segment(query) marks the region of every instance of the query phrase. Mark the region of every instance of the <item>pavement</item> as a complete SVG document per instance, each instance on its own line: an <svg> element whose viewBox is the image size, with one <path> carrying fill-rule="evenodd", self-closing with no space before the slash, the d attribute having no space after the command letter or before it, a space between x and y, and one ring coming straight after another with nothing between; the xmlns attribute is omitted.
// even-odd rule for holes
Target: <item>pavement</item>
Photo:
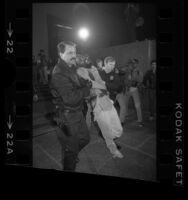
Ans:
<svg viewBox="0 0 188 200"><path fill-rule="evenodd" d="M148 181L156 181L156 134L155 121L149 121L147 112L144 113L144 127L138 127L136 121L136 114L135 110L131 110L124 126L124 134L116 141L122 146L121 151L124 156L122 159L112 157L103 140L99 135L94 125L91 126L90 133L91 138L90 142L79 154L79 162L76 168L76 172L120 177L136 179ZM56 135L57 127L49 121L51 120L44 117L44 113L53 112L53 105L49 102L41 102L39 103L35 103L33 107L33 167L38 168L47 169L62 170L61 161L61 148Z"/></svg>

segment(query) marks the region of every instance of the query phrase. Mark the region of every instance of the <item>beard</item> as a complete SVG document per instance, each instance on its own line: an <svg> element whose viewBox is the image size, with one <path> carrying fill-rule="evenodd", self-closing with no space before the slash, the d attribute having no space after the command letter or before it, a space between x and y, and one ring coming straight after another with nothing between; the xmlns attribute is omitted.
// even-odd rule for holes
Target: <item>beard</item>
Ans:
<svg viewBox="0 0 188 200"><path fill-rule="evenodd" d="M73 65L76 65L76 60L77 59L73 58L71 59L66 63L71 66Z"/></svg>

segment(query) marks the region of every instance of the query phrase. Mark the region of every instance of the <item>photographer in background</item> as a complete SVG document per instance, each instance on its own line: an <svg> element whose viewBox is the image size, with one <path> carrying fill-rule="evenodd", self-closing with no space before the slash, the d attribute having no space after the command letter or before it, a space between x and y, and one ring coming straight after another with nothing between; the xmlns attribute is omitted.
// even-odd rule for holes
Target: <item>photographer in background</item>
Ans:
<svg viewBox="0 0 188 200"><path fill-rule="evenodd" d="M151 63L151 67L146 73L143 80L143 83L147 90L147 94L149 106L150 117L149 118L151 121L154 120L154 116L156 103L155 98L156 100L156 72L157 64L155 60L152 60Z"/></svg>
<svg viewBox="0 0 188 200"><path fill-rule="evenodd" d="M133 99L137 114L137 115L138 121L137 119L138 125L139 127L143 127L143 120L142 115L141 102L139 92L139 88L142 83L143 79L143 74L139 68L139 62L137 59L133 59L129 61L128 66L127 72L125 78L125 87L126 85L125 92L125 116L128 116L128 106L130 97L134 98Z"/></svg>

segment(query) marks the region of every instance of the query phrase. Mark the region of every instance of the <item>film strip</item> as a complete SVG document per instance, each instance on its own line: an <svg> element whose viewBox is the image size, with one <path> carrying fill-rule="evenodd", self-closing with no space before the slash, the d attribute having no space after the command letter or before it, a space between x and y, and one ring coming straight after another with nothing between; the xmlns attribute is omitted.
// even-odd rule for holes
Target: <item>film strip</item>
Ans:
<svg viewBox="0 0 188 200"><path fill-rule="evenodd" d="M10 3L7 2L6 7L10 12L6 19L6 39L5 43L6 60L6 64L11 72L13 72L12 80L8 83L8 87L5 92L5 113L6 125L5 129L6 133L6 164L13 165L32 166L32 76L32 59L30 55L32 55L32 8L27 5L22 4L22 6L16 5L10 7Z"/></svg>
<svg viewBox="0 0 188 200"><path fill-rule="evenodd" d="M157 161L158 165L157 170L157 178L159 182L177 186L184 186L184 121L183 78L183 12L183 4L170 3L165 4L164 2L158 4L157 27L157 58L158 64L157 79L158 77L157 86ZM11 165L32 166L32 101L33 103L32 94L33 96L32 86L32 3L23 3L20 5L10 6L8 0L5 8L9 10L5 20L6 33L5 46L5 53L7 69L13 72L5 92L5 108L6 158L5 163Z"/></svg>
<svg viewBox="0 0 188 200"><path fill-rule="evenodd" d="M182 13L180 9L178 11L174 4L168 5L170 4L165 5L164 3L159 6L159 17L157 26L158 30L157 53L158 65L158 69L157 75L158 79L157 98L157 114L158 118L157 127L158 138L157 145L158 173L158 180L163 183L166 183L178 186L184 186L184 146L183 123L183 64L182 59L183 51L182 47L183 41L183 35L180 33L183 27L183 23L181 23L182 17L180 17ZM180 52L176 55L177 49L180 49Z"/></svg>

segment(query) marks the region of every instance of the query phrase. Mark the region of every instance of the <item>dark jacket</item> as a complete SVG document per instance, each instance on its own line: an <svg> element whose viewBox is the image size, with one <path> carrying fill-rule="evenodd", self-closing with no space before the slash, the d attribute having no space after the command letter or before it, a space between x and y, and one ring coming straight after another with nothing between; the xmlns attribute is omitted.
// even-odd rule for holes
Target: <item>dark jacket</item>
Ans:
<svg viewBox="0 0 188 200"><path fill-rule="evenodd" d="M145 75L143 80L143 84L147 87L151 89L155 89L156 87L156 76L155 72L154 74L152 70L148 70Z"/></svg>
<svg viewBox="0 0 188 200"><path fill-rule="evenodd" d="M76 67L70 67L62 60L60 60L54 68L53 73L52 71L51 90L52 94L54 98L55 104L59 106L61 109L66 110L73 111L82 110L83 108L83 104L84 98L88 96L90 92L91 85L87 82L80 79L76 72Z"/></svg>
<svg viewBox="0 0 188 200"><path fill-rule="evenodd" d="M120 75L113 70L112 72L108 73L107 73L103 70L101 71L99 71L99 73L103 81L105 81L107 89L110 94L110 98L114 100L115 100L115 98L117 94L122 92L123 90L123 81ZM113 78L113 80L110 79Z"/></svg>

